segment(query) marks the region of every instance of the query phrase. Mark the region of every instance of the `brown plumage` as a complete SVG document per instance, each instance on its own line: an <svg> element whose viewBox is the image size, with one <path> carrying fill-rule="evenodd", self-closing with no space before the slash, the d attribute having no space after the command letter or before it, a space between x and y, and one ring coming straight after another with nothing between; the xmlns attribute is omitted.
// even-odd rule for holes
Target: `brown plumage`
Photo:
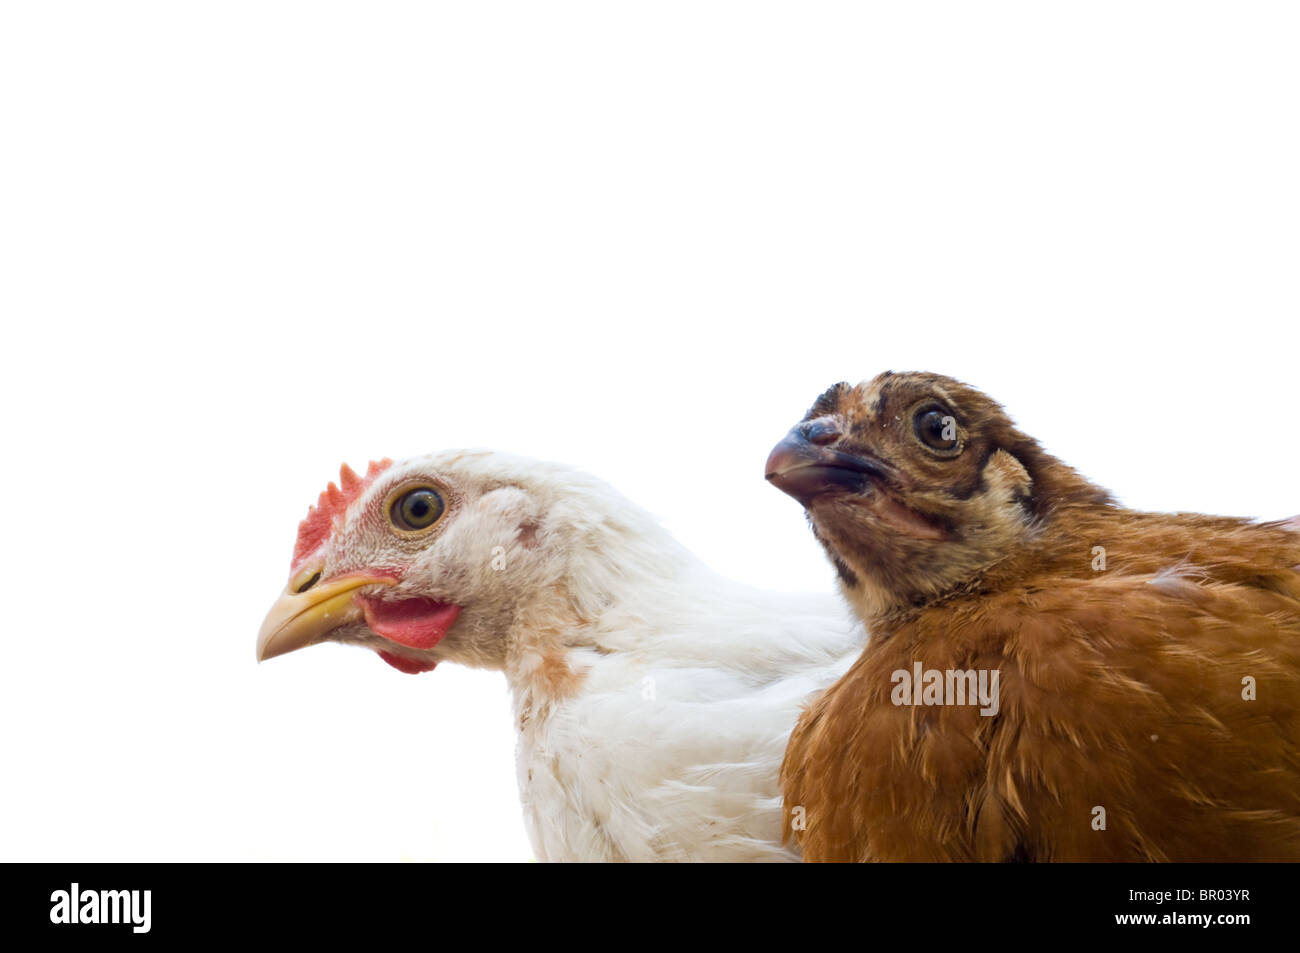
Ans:
<svg viewBox="0 0 1300 953"><path fill-rule="evenodd" d="M787 826L809 860L1300 861L1300 525L1188 514L1141 513L1126 509L1015 428L999 405L971 387L935 374L886 374L856 387L841 383L827 392L770 456L767 477L805 505L812 528L840 573L844 594L873 634L856 664L806 711L792 735L782 770ZM997 677L996 705L968 704L957 693L911 694L905 686L920 664L922 674L972 671Z"/></svg>

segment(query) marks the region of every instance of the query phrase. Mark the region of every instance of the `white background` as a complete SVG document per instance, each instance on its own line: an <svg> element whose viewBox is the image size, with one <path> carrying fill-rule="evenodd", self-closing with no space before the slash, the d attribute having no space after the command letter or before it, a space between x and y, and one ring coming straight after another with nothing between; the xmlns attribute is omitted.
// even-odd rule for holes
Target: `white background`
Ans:
<svg viewBox="0 0 1300 953"><path fill-rule="evenodd" d="M989 392L1050 449L1135 506L1278 518L1300 512L1296 378L1300 248L1300 14L1291 3L615 3L11 3L0 10L0 261L4 630L0 675L0 858L56 860L203 859L529 859L515 791L509 702L501 676L452 668L410 678L358 650L329 646L254 665L254 633L285 579L297 522L340 464L474 445L566 461L606 477L723 572L769 588L830 590L833 579L795 504L761 479L766 452L829 383L911 368L952 373Z"/></svg>

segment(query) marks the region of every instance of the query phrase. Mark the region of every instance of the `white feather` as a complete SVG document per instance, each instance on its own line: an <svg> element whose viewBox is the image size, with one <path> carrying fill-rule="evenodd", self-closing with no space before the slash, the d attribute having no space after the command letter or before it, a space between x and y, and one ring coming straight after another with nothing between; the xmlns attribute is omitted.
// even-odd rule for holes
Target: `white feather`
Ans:
<svg viewBox="0 0 1300 953"><path fill-rule="evenodd" d="M372 508L403 483L428 479L444 486L453 502L436 538L417 553L406 581L387 596L422 595L463 605L463 613L445 640L425 657L505 670L520 728L516 766L527 827L538 859L586 861L757 861L798 859L794 849L781 844L782 814L778 775L789 732L808 701L842 675L861 651L866 636L837 595L782 595L740 585L714 574L636 506L598 479L561 466L488 452L450 452L410 461L387 471L352 511L340 545L331 552L328 574L396 560ZM346 639L375 647L376 636L363 630Z"/></svg>

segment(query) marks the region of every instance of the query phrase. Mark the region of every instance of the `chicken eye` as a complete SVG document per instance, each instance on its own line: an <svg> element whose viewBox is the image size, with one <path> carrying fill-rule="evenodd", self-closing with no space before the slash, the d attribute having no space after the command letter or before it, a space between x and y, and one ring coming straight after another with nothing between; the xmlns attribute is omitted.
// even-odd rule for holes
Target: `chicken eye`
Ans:
<svg viewBox="0 0 1300 953"><path fill-rule="evenodd" d="M951 451L957 448L959 441L957 422L951 414L942 409L930 407L918 411L914 418L914 429L918 439L929 448L939 451Z"/></svg>
<svg viewBox="0 0 1300 953"><path fill-rule="evenodd" d="M425 529L436 523L446 509L443 499L437 491L426 487L420 487L406 492L396 499L391 506L390 513L391 520L397 528L408 531Z"/></svg>

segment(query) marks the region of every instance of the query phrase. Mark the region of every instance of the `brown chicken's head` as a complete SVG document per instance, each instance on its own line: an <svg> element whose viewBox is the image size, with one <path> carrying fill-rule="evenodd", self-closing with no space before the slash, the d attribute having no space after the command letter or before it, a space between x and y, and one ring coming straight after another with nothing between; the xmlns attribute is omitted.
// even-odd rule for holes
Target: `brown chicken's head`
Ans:
<svg viewBox="0 0 1300 953"><path fill-rule="evenodd" d="M362 476L343 466L339 484L331 483L300 525L288 584L263 623L256 646L259 661L327 640L372 647L385 661L406 673L425 672L444 659L481 667L503 667L511 625L529 598L560 586L584 514L576 500L598 500L596 486L583 496L585 474L497 453L460 451L437 454L396 464L388 460L372 464Z"/></svg>
<svg viewBox="0 0 1300 953"><path fill-rule="evenodd" d="M866 619L924 603L966 585L1025 541L1054 503L1080 496L1103 503L1107 496L1040 449L1036 442L1017 430L999 405L968 385L933 373L886 373L856 386L840 383L827 390L768 457L766 478L804 505L815 535L838 570L844 592Z"/></svg>

